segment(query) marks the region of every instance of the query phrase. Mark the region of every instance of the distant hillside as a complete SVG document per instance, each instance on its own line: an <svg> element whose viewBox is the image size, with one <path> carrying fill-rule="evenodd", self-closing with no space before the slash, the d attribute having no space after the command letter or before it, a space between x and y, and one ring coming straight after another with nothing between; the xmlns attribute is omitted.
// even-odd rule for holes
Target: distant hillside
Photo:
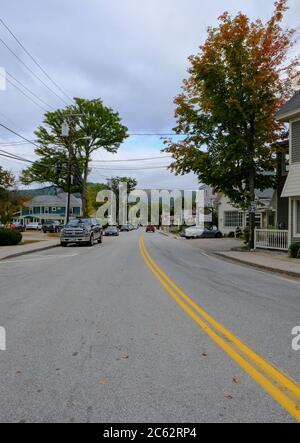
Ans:
<svg viewBox="0 0 300 443"><path fill-rule="evenodd" d="M60 189L54 186L48 186L43 188L22 190L17 191L17 195L21 197L30 198L31 198L42 195L52 195L54 196L63 191ZM72 195L76 196L74 197L80 198L80 193L76 193Z"/></svg>

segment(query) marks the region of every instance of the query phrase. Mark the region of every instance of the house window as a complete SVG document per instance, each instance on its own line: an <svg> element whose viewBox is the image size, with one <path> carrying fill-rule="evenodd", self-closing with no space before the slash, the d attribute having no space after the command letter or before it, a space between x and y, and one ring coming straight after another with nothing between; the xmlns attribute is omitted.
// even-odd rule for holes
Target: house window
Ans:
<svg viewBox="0 0 300 443"><path fill-rule="evenodd" d="M243 226L243 215L241 212L237 211L225 211L224 214L224 227L239 227Z"/></svg>

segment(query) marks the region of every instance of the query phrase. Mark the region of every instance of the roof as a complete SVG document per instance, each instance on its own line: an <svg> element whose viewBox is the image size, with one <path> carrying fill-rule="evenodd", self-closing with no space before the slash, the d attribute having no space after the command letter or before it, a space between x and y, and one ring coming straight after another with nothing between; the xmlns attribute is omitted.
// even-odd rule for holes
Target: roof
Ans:
<svg viewBox="0 0 300 443"><path fill-rule="evenodd" d="M49 221L53 220L57 221L58 220L64 220L65 218L65 214L42 214L44 215L36 214L29 214L27 215L23 215L19 217L22 219L32 219L45 220L49 220Z"/></svg>
<svg viewBox="0 0 300 443"><path fill-rule="evenodd" d="M60 193L56 195L38 195L34 197L30 201L25 203L24 205L28 207L39 206L66 207L67 195L66 193ZM73 207L82 207L82 203L81 199L77 198L73 195L71 194L70 202L70 206Z"/></svg>
<svg viewBox="0 0 300 443"><path fill-rule="evenodd" d="M290 166L290 169L281 197L295 197L300 195L300 163L295 163Z"/></svg>
<svg viewBox="0 0 300 443"><path fill-rule="evenodd" d="M298 90L291 99L284 104L278 112L276 116L277 119L280 120L286 121L290 118L294 116L300 115L300 90Z"/></svg>

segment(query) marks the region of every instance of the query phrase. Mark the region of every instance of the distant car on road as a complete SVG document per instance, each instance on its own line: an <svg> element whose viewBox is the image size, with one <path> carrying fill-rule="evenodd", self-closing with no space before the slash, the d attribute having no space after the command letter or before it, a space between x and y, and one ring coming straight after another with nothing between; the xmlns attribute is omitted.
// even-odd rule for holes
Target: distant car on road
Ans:
<svg viewBox="0 0 300 443"><path fill-rule="evenodd" d="M61 246L65 247L66 246L71 243L80 244L86 244L92 246L96 243L102 243L103 230L101 225L96 218L86 218L78 217L78 218L70 220L68 224L61 230L60 235Z"/></svg>
<svg viewBox="0 0 300 443"><path fill-rule="evenodd" d="M20 223L18 222L14 222L16 223L10 223L9 226L10 229L15 230L20 232L24 232L26 231L26 227Z"/></svg>
<svg viewBox="0 0 300 443"><path fill-rule="evenodd" d="M134 228L132 224L128 223L123 225L122 225L120 229L121 232L128 232L134 230Z"/></svg>
<svg viewBox="0 0 300 443"><path fill-rule="evenodd" d="M26 225L26 230L30 230L41 231L42 229L42 224L38 222L33 222Z"/></svg>
<svg viewBox="0 0 300 443"><path fill-rule="evenodd" d="M53 233L57 233L62 229L63 225L58 221L54 220L55 221L50 221L46 222L42 225L42 229L44 233L48 232Z"/></svg>
<svg viewBox="0 0 300 443"><path fill-rule="evenodd" d="M153 232L153 234L156 230L154 225L147 225L146 228L146 232Z"/></svg>
<svg viewBox="0 0 300 443"><path fill-rule="evenodd" d="M104 234L106 236L119 236L119 230L117 226L109 226L105 229Z"/></svg>
<svg viewBox="0 0 300 443"><path fill-rule="evenodd" d="M182 230L180 234L181 236L186 238L186 239L207 238L222 238L223 236L222 232L217 229L216 227L210 228L204 228L197 226L193 226Z"/></svg>

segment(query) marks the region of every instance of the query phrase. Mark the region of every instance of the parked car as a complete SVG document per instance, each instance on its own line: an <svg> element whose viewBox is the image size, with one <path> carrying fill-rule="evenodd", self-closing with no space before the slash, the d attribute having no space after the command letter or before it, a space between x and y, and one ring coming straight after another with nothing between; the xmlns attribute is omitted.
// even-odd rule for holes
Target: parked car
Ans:
<svg viewBox="0 0 300 443"><path fill-rule="evenodd" d="M154 225L147 225L146 228L146 232L153 232L154 234L155 230L156 230Z"/></svg>
<svg viewBox="0 0 300 443"><path fill-rule="evenodd" d="M42 227L43 232L46 233L46 232L57 233L62 229L63 225L58 221L54 220L55 221L49 221L44 223Z"/></svg>
<svg viewBox="0 0 300 443"><path fill-rule="evenodd" d="M35 230L37 231L42 230L42 224L38 222L33 222L26 225L26 230Z"/></svg>
<svg viewBox="0 0 300 443"><path fill-rule="evenodd" d="M125 224L121 226L120 231L123 232L128 232L133 230L133 225L132 225L128 223L129 224Z"/></svg>
<svg viewBox="0 0 300 443"><path fill-rule="evenodd" d="M16 222L14 223L10 223L8 227L13 230L16 230L20 232L25 232L26 230L26 228L24 224L23 226L20 222Z"/></svg>
<svg viewBox="0 0 300 443"><path fill-rule="evenodd" d="M181 236L187 238L185 239L200 238L222 238L223 236L222 232L217 229L216 227L210 228L204 228L197 226L191 226L193 227L186 228L182 231L181 232Z"/></svg>
<svg viewBox="0 0 300 443"><path fill-rule="evenodd" d="M119 236L119 230L117 226L109 226L105 229L104 234L106 236Z"/></svg>
<svg viewBox="0 0 300 443"><path fill-rule="evenodd" d="M61 230L60 235L61 246L65 247L66 246L71 243L80 244L88 244L89 246L93 246L95 242L102 243L103 231L102 226L97 219L93 218L86 218L78 217L78 218L70 220L68 224Z"/></svg>

